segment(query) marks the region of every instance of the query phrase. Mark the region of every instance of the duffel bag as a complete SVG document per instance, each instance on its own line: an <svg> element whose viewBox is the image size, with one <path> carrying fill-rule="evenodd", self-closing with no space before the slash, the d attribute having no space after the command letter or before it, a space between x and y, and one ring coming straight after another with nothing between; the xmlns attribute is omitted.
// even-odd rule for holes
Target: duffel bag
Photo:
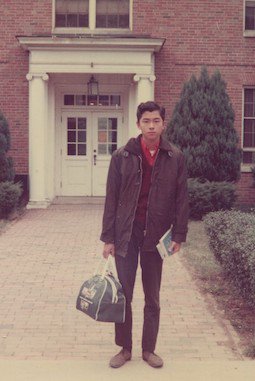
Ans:
<svg viewBox="0 0 255 381"><path fill-rule="evenodd" d="M77 298L76 307L79 310L95 320L103 322L108 322L123 323L125 320L125 313L126 301L122 287L117 277L115 266L113 262L113 258L110 254L107 260L103 259L104 263L103 269L99 272L99 266L92 277L84 282L80 290ZM110 269L110 265L114 271L115 268L115 274Z"/></svg>

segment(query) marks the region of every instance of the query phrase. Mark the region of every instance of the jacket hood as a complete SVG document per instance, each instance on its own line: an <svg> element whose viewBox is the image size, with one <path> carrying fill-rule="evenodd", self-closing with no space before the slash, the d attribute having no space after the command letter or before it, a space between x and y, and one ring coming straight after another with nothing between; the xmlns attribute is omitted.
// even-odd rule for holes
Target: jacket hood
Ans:
<svg viewBox="0 0 255 381"><path fill-rule="evenodd" d="M141 134L135 138L130 138L126 145L124 147L125 150L133 154L139 155L142 153L141 148L140 139L141 141L142 134ZM173 145L164 138L161 136L160 138L159 149L164 151L168 152L169 156L172 156L174 148Z"/></svg>

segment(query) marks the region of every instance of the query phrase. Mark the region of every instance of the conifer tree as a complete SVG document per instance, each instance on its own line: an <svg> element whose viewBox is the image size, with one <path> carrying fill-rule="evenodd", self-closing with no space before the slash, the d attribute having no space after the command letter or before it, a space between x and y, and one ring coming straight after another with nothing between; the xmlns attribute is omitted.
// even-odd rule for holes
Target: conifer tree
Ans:
<svg viewBox="0 0 255 381"><path fill-rule="evenodd" d="M226 84L222 78L218 69L210 78L206 67L203 67L198 79L193 75L189 81L185 83L179 101L175 107L172 118L167 128L166 133L167 138L175 144L180 147L186 157L189 177L205 179L212 181L236 181L240 174L241 151L238 147L238 139L234 125L234 112L228 95L226 91Z"/></svg>
<svg viewBox="0 0 255 381"><path fill-rule="evenodd" d="M8 123L6 119L2 113L0 111L0 182L7 181L12 181L14 178L14 174L13 163L12 158L8 157L7 153L10 148L10 133Z"/></svg>

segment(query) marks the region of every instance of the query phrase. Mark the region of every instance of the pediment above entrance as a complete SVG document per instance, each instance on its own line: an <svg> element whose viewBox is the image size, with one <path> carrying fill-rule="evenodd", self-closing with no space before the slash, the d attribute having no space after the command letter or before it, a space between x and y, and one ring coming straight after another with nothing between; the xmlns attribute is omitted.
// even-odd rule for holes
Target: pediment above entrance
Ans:
<svg viewBox="0 0 255 381"><path fill-rule="evenodd" d="M19 36L17 39L22 47L30 52L29 65L30 72L67 73L84 73L88 72L101 73L133 73L138 71L142 74L150 73L153 66L154 53L159 52L163 45L165 40L160 38L114 37L58 37L54 36L48 37L33 37Z"/></svg>

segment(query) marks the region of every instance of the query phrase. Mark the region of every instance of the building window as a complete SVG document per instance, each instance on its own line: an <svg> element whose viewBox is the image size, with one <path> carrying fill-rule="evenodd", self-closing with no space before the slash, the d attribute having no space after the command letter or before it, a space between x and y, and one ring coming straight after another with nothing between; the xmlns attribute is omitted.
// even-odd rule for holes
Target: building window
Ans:
<svg viewBox="0 0 255 381"><path fill-rule="evenodd" d="M255 1L245 1L245 30L249 31L255 31Z"/></svg>
<svg viewBox="0 0 255 381"><path fill-rule="evenodd" d="M89 27L89 0L56 0L55 21L55 26L58 27L68 28L72 28Z"/></svg>
<svg viewBox="0 0 255 381"><path fill-rule="evenodd" d="M253 163L255 160L255 88L245 88L244 91L244 109L243 132L243 164Z"/></svg>
<svg viewBox="0 0 255 381"><path fill-rule="evenodd" d="M64 29L72 32L72 29L77 32L77 28L81 34L85 27L90 30L101 29L114 29L112 30L121 29L129 30L130 26L130 14L131 0L55 0L55 27L59 30Z"/></svg>
<svg viewBox="0 0 255 381"><path fill-rule="evenodd" d="M96 0L96 28L129 28L129 0Z"/></svg>

